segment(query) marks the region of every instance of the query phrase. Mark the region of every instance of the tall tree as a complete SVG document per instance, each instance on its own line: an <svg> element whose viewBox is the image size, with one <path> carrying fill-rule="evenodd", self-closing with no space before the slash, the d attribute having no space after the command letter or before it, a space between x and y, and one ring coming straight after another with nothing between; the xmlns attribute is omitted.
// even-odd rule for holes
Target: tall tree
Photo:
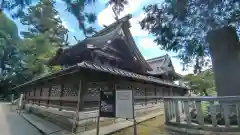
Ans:
<svg viewBox="0 0 240 135"><path fill-rule="evenodd" d="M20 20L23 24L28 26L28 31L21 32L25 38L21 43L21 50L24 56L23 60L25 64L24 65L24 73L28 74L28 75L33 77L37 77L54 69L49 67L45 64L47 60L53 56L58 47L66 46L68 41L64 40L67 36L68 30L63 26L58 13L54 7L54 2L50 0L42 0L35 5L28 8L28 10L20 15Z"/></svg>
<svg viewBox="0 0 240 135"><path fill-rule="evenodd" d="M222 1L212 0L208 1L202 0L166 0L162 3L149 5L143 9L146 13L146 17L141 22L142 28L147 30L155 36L156 36L155 42L160 45L163 49L177 52L180 59L186 64L194 62L195 64L196 73L201 71L202 66L207 65L206 57L211 57L217 91L219 96L234 95L240 95L240 94L237 90L240 86L238 81L240 74L239 67L240 69L240 60L238 56L240 50L238 46L239 42L239 39L234 29L240 29L240 0L228 0ZM236 27L232 28L232 26Z"/></svg>
<svg viewBox="0 0 240 135"><path fill-rule="evenodd" d="M179 58L183 61L186 66L194 62L196 71L200 71L202 66L203 66L209 62L204 59L205 56L209 57L209 49L208 44L206 40L206 35L208 31L230 25L235 25L233 26L239 27L240 15L240 1L236 0L227 0L223 1L215 0L165 0L164 2L160 2L156 4L152 4L144 7L145 14L146 12L146 17L141 21L141 25L143 29L147 30L156 37L155 42L160 45L164 49L168 51L174 51L178 53Z"/></svg>
<svg viewBox="0 0 240 135"><path fill-rule="evenodd" d="M41 0L41 1L36 4L37 5L31 6L29 7L26 12L21 12L23 13L19 14L20 20L22 24L28 26L28 31L22 32L20 33L26 38L31 38L36 36L40 34L44 34L44 33L48 32L49 36L49 40L54 44L61 46L63 46L67 44L66 42L65 44L65 38L67 37L67 33L68 31L62 24L62 22L59 16L59 14L56 10L54 6L55 2L54 2L51 0Z"/></svg>
<svg viewBox="0 0 240 135"><path fill-rule="evenodd" d="M77 1L65 0L61 0L66 3L67 8L66 10L73 14L76 18L78 21L80 30L82 30L86 37L88 34L92 34L94 32L94 28L88 25L90 24L94 22L95 22L96 18L95 13L91 12L85 12L85 7L89 5L93 5L93 2L94 4L96 0L83 0ZM4 9L6 9L11 12L11 13L14 18L18 18L19 17L23 14L23 9L24 11L25 7L32 5L32 0L0 0L0 13L2 13ZM55 0L50 0L51 3L55 3L57 1ZM39 0L40 2L43 0Z"/></svg>
<svg viewBox="0 0 240 135"><path fill-rule="evenodd" d="M16 73L16 72L20 66L21 68L21 63L18 46L19 37L18 36L18 29L15 23L4 14L0 14L0 90L1 88L0 93L2 92L6 92L8 86L10 86L12 82L11 80L12 78Z"/></svg>
<svg viewBox="0 0 240 135"><path fill-rule="evenodd" d="M94 12L85 11L85 7L90 5L91 6L97 6L93 4L98 0L80 0L76 1L68 0L62 0L66 5L67 6L66 10L73 14L78 21L79 27L83 32L86 37L89 35L93 34L95 31L95 30L90 24L94 23L96 19L96 16ZM26 6L28 6L32 4L32 0L0 0L0 13L2 13L4 9L6 9L12 12L13 17L19 17L22 13ZM123 12L124 6L128 3L127 1L129 0L108 0L107 4L113 5L113 8L116 12L118 15L122 10ZM57 0L52 0L52 2L55 2ZM40 1L42 0L38 0Z"/></svg>

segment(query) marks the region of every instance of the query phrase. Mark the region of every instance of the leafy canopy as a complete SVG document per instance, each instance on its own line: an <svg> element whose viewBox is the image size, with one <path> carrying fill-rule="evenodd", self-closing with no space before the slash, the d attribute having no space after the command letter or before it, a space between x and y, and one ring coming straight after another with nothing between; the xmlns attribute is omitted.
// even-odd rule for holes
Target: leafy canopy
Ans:
<svg viewBox="0 0 240 135"><path fill-rule="evenodd" d="M201 67L206 65L210 61L206 61L205 57L209 57L209 50L208 45L206 41L206 33L210 30L219 28L223 26L229 25L233 25L239 28L240 16L240 0L165 0L164 2L155 4L151 4L145 7L144 6L145 18L141 22L142 29L148 30L152 35L156 37L155 42L160 45L162 49L169 51L174 51L178 53L178 57L182 60L186 67L194 63L195 65L196 72L201 71Z"/></svg>
<svg viewBox="0 0 240 135"><path fill-rule="evenodd" d="M53 57L54 53L56 52L57 48L67 45L67 41L63 40L67 37L68 30L63 26L61 21L59 17L59 13L55 10L54 6L54 2L47 0L42 0L35 5L28 8L27 12L23 12L21 15L20 20L23 24L28 26L28 31L21 32L25 38L21 43L21 51L25 57L23 59L25 71L24 72L30 76L37 77L43 74L50 72L56 68L48 67L46 64L49 58Z"/></svg>
<svg viewBox="0 0 240 135"><path fill-rule="evenodd" d="M25 38L31 38L36 36L40 34L44 34L44 33L48 32L49 37L48 39L54 44L61 46L64 46L68 43L64 41L67 37L68 30L62 25L62 22L59 16L59 14L56 10L54 6L55 4L56 3L50 0L40 0L36 5L32 6L29 7L26 12L21 12L21 14L19 14L20 20L22 24L28 26L28 31L22 31L21 33L24 37Z"/></svg>
<svg viewBox="0 0 240 135"><path fill-rule="evenodd" d="M203 96L202 95L204 94L205 96L214 95L216 94L216 90L214 81L213 77L213 73L210 69L208 70L202 71L201 73L195 74L189 74L185 76L184 76L183 80L184 84L190 88L195 94Z"/></svg>
<svg viewBox="0 0 240 135"><path fill-rule="evenodd" d="M12 78L14 77L21 67L21 62L19 52L19 45L18 43L19 39L18 34L18 30L16 24L4 14L0 14L0 91L2 92L8 90L6 89L10 84L14 83L13 82Z"/></svg>

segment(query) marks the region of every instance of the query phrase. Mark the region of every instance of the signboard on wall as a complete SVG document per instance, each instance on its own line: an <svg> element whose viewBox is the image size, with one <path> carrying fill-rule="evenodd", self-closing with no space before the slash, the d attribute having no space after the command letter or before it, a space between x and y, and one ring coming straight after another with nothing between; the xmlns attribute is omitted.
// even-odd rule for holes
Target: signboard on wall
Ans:
<svg viewBox="0 0 240 135"><path fill-rule="evenodd" d="M110 117L127 118L133 118L133 97L132 90L117 90L115 91L101 91L100 94L100 109L99 116L102 117Z"/></svg>
<svg viewBox="0 0 240 135"><path fill-rule="evenodd" d="M132 90L116 90L116 106L115 104L116 110L116 117L125 118L133 118L133 99Z"/></svg>
<svg viewBox="0 0 240 135"><path fill-rule="evenodd" d="M100 107L99 111L100 109L99 116L102 117L115 117L115 91L101 91L100 94Z"/></svg>

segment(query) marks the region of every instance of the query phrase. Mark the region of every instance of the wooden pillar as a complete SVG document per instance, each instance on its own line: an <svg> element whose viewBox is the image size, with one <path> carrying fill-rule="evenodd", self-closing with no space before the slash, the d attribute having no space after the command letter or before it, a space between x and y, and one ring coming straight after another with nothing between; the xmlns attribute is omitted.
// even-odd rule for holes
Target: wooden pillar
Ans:
<svg viewBox="0 0 240 135"><path fill-rule="evenodd" d="M29 103L30 91L28 91L27 103Z"/></svg>
<svg viewBox="0 0 240 135"><path fill-rule="evenodd" d="M83 86L82 88L83 84L82 85L83 81L81 80L79 80L79 82L77 86L78 90L78 96L76 109L75 120L73 127L73 132L76 133L79 119L79 114L81 102L81 96L82 90Z"/></svg>
<svg viewBox="0 0 240 135"><path fill-rule="evenodd" d="M36 97L36 88L34 88L34 95L33 95L35 99ZM33 103L35 104L37 100L37 99L32 100L35 101Z"/></svg>
<svg viewBox="0 0 240 135"><path fill-rule="evenodd" d="M60 90L61 88L60 95L60 106L59 111L63 110L62 109L63 102L62 98L64 93L64 84L61 84Z"/></svg>
<svg viewBox="0 0 240 135"><path fill-rule="evenodd" d="M80 87L81 91L80 96L81 101L80 99L79 110L81 110L84 106L84 102L83 97L87 91L88 89L87 82L84 77L83 79L82 77L81 84L81 89Z"/></svg>
<svg viewBox="0 0 240 135"><path fill-rule="evenodd" d="M39 106L40 106L42 94L42 87L40 88L39 101Z"/></svg>
<svg viewBox="0 0 240 135"><path fill-rule="evenodd" d="M49 107L51 94L52 86L50 86L49 89L48 94L47 107Z"/></svg>
<svg viewBox="0 0 240 135"><path fill-rule="evenodd" d="M147 88L145 88L145 105L147 105Z"/></svg>
<svg viewBox="0 0 240 135"><path fill-rule="evenodd" d="M158 100L157 95L157 90L155 86L154 91L154 95L156 99L156 104Z"/></svg>

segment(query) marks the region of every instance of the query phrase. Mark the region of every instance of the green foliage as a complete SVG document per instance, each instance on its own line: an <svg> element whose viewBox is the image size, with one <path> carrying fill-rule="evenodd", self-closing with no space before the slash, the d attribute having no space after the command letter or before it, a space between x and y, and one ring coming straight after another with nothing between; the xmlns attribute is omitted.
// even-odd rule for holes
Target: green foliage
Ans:
<svg viewBox="0 0 240 135"><path fill-rule="evenodd" d="M5 32L6 33L12 38L15 40L17 40L19 38L18 35L18 29L16 25L13 21L8 18L7 17L6 15L2 13L1 15L0 13L0 30Z"/></svg>
<svg viewBox="0 0 240 135"><path fill-rule="evenodd" d="M54 55L58 47L64 46L68 44L64 39L68 31L67 29L63 27L59 17L58 12L54 8L54 3L47 0L42 0L34 6L30 6L26 12L22 12L20 21L24 24L28 26L28 31L22 32L25 39L21 39L17 36L18 34L16 25L8 18L2 13L0 17L0 54L0 88L3 93L7 94L10 92L8 90L17 85L47 73L55 71L60 70L60 67L48 67L46 64L49 59ZM1 26L6 26L2 28Z"/></svg>
<svg viewBox="0 0 240 135"><path fill-rule="evenodd" d="M224 1L212 0L166 0L161 3L148 5L144 9L146 16L140 23L143 29L148 30L152 35L156 37L155 42L160 45L162 49L169 51L174 51L178 53L178 57L182 60L186 67L193 63L195 64L195 72L200 72L202 66L204 66L210 62L203 58L209 55L209 51L208 44L206 41L206 33L210 30L219 28L223 26L232 25L239 27L240 17L240 0L226 0Z"/></svg>
<svg viewBox="0 0 240 135"><path fill-rule="evenodd" d="M93 4L97 0L80 0L76 1L68 0L61 0L66 3L67 8L66 10L73 14L75 16L79 23L79 28L83 31L86 36L89 34L91 34L95 31L93 27L89 26L86 25L87 21L89 23L91 23L95 22L96 18L95 13L91 12L93 13L86 12L84 11L85 7L85 6ZM2 9L6 9L10 11L11 11L13 17L16 18L21 18L22 15L24 11L25 7L31 5L32 0L2 0L0 4L0 13L4 10ZM39 0L40 3L48 1L50 3L55 3L55 0ZM36 8L35 10L37 10ZM47 13L47 10L46 11Z"/></svg>
<svg viewBox="0 0 240 135"><path fill-rule="evenodd" d="M203 71L197 74L189 74L185 76L184 76L183 80L186 86L188 86L195 94L203 96L202 95L208 96L212 95L216 95L215 85L214 83L213 74L211 70L206 70L204 71Z"/></svg>
<svg viewBox="0 0 240 135"><path fill-rule="evenodd" d="M12 77L16 75L16 73L21 66L21 62L19 59L19 45L18 43L19 39L18 34L18 30L15 23L7 17L2 13L1 15L0 13L0 92L6 92L7 88L13 83Z"/></svg>
<svg viewBox="0 0 240 135"><path fill-rule="evenodd" d="M21 32L22 35L26 38L31 38L39 35L40 34L45 34L47 31L48 33L49 39L52 44L55 44L59 46L63 46L67 44L64 39L66 38L66 35L68 31L62 24L62 22L57 11L55 10L54 5L56 3L50 0L42 0L35 5L28 8L27 12L23 12L20 14L19 15L21 23L28 26L28 31Z"/></svg>
<svg viewBox="0 0 240 135"><path fill-rule="evenodd" d="M64 40L67 35L68 30L63 26L58 13L54 8L54 2L47 0L43 0L39 2L34 6L30 6L26 13L21 14L20 19L23 24L28 26L28 31L21 32L25 38L21 43L21 52L23 53L24 57L23 56L24 69L23 73L34 78L52 71L59 70L59 68L55 67L48 67L46 64L49 59L53 56L58 48L67 45L67 41Z"/></svg>

